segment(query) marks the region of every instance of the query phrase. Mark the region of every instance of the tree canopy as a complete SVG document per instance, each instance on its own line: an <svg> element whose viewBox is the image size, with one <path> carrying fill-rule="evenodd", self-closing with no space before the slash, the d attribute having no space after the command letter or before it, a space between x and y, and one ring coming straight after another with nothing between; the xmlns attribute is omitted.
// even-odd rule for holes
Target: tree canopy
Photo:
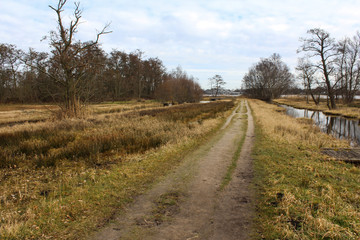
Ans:
<svg viewBox="0 0 360 240"><path fill-rule="evenodd" d="M294 77L290 72L289 68L281 59L279 54L275 53L268 58L262 59L251 67L246 75L244 76L243 81L245 89L246 94L251 97L269 101L280 96L293 86L294 82Z"/></svg>

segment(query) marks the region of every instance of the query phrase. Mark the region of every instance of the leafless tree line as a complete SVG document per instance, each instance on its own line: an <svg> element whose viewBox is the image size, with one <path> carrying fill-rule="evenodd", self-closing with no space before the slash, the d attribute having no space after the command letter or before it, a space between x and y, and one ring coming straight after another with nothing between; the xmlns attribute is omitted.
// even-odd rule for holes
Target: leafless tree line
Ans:
<svg viewBox="0 0 360 240"><path fill-rule="evenodd" d="M77 86L78 95L82 101L100 101L107 100L111 101L135 98L154 98L172 94L162 93L160 89L167 89L178 80L187 81L188 83L183 85L199 92L203 92L194 78L179 67L175 70L168 72L162 62L159 58L144 58L144 53L139 50L129 53L122 51L114 50L107 54L96 44L79 56L78 62L83 64L73 70L73 74L79 75ZM31 48L27 53L10 44L0 44L0 102L4 103L9 102L30 102L28 103L60 101L65 93L63 91L68 89L62 87L64 84L51 75L56 75L61 71L56 60L53 59L58 56L43 52L38 52ZM194 99L188 95L185 101L195 101L199 94ZM174 96L168 98L162 97L164 100L173 98L175 102L181 99ZM175 90L181 94L179 87Z"/></svg>
<svg viewBox="0 0 360 240"><path fill-rule="evenodd" d="M142 52L138 50L128 53L122 51L114 50L108 54L103 51L98 45L94 45L78 56L71 70L68 74L76 80L75 85L78 97L83 101L87 101L118 100L130 98L153 98L156 89L162 84L171 78L172 74L167 72L161 60L157 58L151 58L145 59ZM65 74L56 59L58 56L51 53L38 52L31 48L27 53L10 44L0 44L0 102L43 102L60 101L64 94L71 94L71 89L66 88L65 78L60 78L57 76Z"/></svg>
<svg viewBox="0 0 360 240"><path fill-rule="evenodd" d="M108 24L96 34L96 40L84 42L75 39L82 14L79 3L75 3L72 19L66 27L62 17L66 0L59 0L57 6L48 6L56 13L58 25L56 31L51 31L49 36L45 37L49 43L51 52L38 52L31 48L27 51L20 50L14 45L4 43L0 45L0 102L4 103L9 102L57 102L62 108L64 113L69 116L77 116L81 114L82 108L88 101L120 100L134 98L157 98L179 102L190 101L197 101L202 92L200 87L192 76L188 76L181 68L169 73L159 58L145 58L143 52L139 50L129 53L116 50L107 53L100 47L99 40L101 36L110 33ZM159 91L168 91L166 94Z"/></svg>
<svg viewBox="0 0 360 240"><path fill-rule="evenodd" d="M315 104L319 104L319 94L321 93L316 94L316 89L323 87L326 89L329 109L336 109L336 98L340 96L343 102L348 104L352 102L360 86L360 32L351 38L347 37L338 41L331 37L329 33L323 29L315 28L307 31L307 37L299 39L302 43L297 53L303 53L303 57L299 58L297 69L298 75L302 81L307 92L312 98Z"/></svg>
<svg viewBox="0 0 360 240"><path fill-rule="evenodd" d="M197 82L193 77L188 75L181 67L177 67L176 69L167 74L167 80L160 86L155 90L155 98L161 100L165 102L176 102L180 103L189 102L197 102L201 100L203 93L203 91L200 86Z"/></svg>

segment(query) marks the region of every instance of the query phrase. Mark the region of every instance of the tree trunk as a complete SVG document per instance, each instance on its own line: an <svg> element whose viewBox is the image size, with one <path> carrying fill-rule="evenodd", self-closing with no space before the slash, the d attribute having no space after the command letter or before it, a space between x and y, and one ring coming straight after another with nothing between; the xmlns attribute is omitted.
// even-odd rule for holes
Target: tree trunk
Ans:
<svg viewBox="0 0 360 240"><path fill-rule="evenodd" d="M319 100L316 100L316 99L310 86L309 84L308 91L310 94L312 98L312 99L317 106L319 104Z"/></svg>
<svg viewBox="0 0 360 240"><path fill-rule="evenodd" d="M323 67L323 71L328 92L328 96L330 101L330 105L328 104L329 109L336 109L336 103L334 97L333 86L332 88L331 83L329 77L329 72L328 72L323 51L321 51L321 59Z"/></svg>

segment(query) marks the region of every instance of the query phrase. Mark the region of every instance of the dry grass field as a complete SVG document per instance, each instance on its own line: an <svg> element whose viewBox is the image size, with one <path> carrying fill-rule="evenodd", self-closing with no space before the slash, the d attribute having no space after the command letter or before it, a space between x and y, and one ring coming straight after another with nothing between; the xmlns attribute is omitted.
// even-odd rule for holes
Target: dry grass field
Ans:
<svg viewBox="0 0 360 240"><path fill-rule="evenodd" d="M16 121L16 111L34 111L28 106L0 106L10 116L0 128L0 239L80 239L86 237L88 233L105 225L138 195L144 192L180 163L184 155L204 142L208 136L215 132L236 104L232 101L221 101L202 104L187 104L165 107L157 102L134 102L109 103L90 106L84 118L58 120L39 106L34 113L44 112L44 120L37 122L31 122L33 114L23 115L26 122ZM321 153L320 149L325 147L338 148L349 146L348 142L336 139L323 133L305 119L295 119L286 115L280 107L255 100L249 100L256 123L256 141L253 153L255 172L254 186L257 192L256 207L257 214L255 239L360 239L360 166L334 161Z"/></svg>
<svg viewBox="0 0 360 240"><path fill-rule="evenodd" d="M234 101L222 101L204 104L186 104L163 108L158 102L130 102L96 105L89 107L87 116L81 119L69 119L57 120L40 107L38 112L27 106L7 108L1 105L1 111L7 112L8 118L4 117L4 122L9 124L0 126L0 239L81 239L92 230L105 224L127 203L132 201L133 197L141 193L180 162L183 155L197 146L210 134L217 129L226 116L234 106ZM33 111L37 119L44 117L41 122L32 122L18 123L16 111L29 111ZM33 119L33 115L23 113L24 121Z"/></svg>
<svg viewBox="0 0 360 240"><path fill-rule="evenodd" d="M51 116L51 111L58 109L57 106L51 105L29 105L11 104L5 105L7 104L0 104L0 127L6 126L10 124L17 124L21 123L30 122L43 121L47 119Z"/></svg>
<svg viewBox="0 0 360 240"><path fill-rule="evenodd" d="M349 147L348 143L334 138L321 132L308 121L304 119L295 119L288 116L277 106L252 99L250 105L256 120L256 142L253 154L255 162L255 185L258 191L257 210L258 215L256 223L258 234L254 239L360 239L360 170L359 166L334 161L328 157L320 153L320 148L325 147L339 148L344 147Z"/></svg>
<svg viewBox="0 0 360 240"><path fill-rule="evenodd" d="M56 105L45 105L27 104L29 105L21 104L0 104L0 127L11 125L20 124L28 122L34 122L45 121L49 119L56 119L59 114L60 107ZM86 106L85 116L94 115L108 114L115 113L125 113L129 111L139 110L144 109L161 107L163 105L161 103L153 101L141 101L131 100L133 101L113 102L107 102L99 104L94 104Z"/></svg>

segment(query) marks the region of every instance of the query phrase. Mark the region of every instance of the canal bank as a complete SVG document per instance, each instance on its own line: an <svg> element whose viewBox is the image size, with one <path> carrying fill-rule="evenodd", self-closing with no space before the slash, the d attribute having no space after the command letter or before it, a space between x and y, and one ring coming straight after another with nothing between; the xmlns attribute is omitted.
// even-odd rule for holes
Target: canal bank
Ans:
<svg viewBox="0 0 360 240"><path fill-rule="evenodd" d="M320 103L317 106L314 102L310 101L307 102L305 98L303 97L290 97L288 98L282 98L273 100L273 104L274 103L282 105L286 105L301 109L307 109L313 111L320 111L328 115L333 115L340 116L348 118L355 118L360 119L360 100L354 100L354 102L350 104L343 104L341 101L337 102L337 109L331 109L330 111L327 105L326 99L321 99Z"/></svg>
<svg viewBox="0 0 360 240"><path fill-rule="evenodd" d="M279 106L284 108L286 114L295 118L305 118L312 119L315 125L320 128L322 132L329 134L339 139L344 139L349 141L352 146L360 146L360 128L359 123L360 123L358 119L352 119L339 116L328 115L320 111L317 111L305 109L301 109L285 105L280 104Z"/></svg>

